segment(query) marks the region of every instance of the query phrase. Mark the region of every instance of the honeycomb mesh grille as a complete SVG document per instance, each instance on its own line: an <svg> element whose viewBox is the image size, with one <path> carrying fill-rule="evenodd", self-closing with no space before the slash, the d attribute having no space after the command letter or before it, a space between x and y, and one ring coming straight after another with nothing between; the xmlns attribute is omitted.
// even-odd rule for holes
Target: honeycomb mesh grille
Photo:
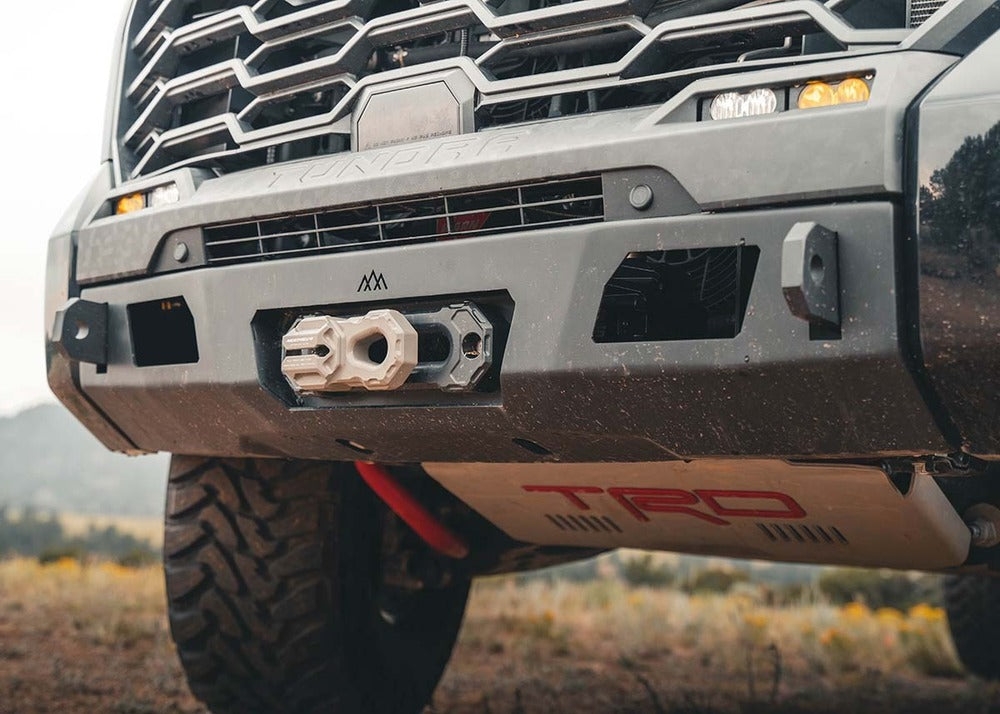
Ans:
<svg viewBox="0 0 1000 714"><path fill-rule="evenodd" d="M916 28L923 24L945 4L946 0L910 0L909 7L909 27Z"/></svg>

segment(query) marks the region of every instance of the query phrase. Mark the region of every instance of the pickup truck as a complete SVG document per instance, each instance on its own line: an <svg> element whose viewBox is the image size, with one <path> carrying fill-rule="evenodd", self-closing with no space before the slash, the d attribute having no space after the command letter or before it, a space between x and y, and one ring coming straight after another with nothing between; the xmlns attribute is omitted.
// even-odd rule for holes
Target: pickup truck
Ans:
<svg viewBox="0 0 1000 714"><path fill-rule="evenodd" d="M421 711L447 665L473 577L539 568L626 547L754 559L921 570L948 573L948 608L958 650L971 672L1000 677L1000 584L988 577L1000 567L1000 43L1000 2L985 0L132 0L127 7L112 75L101 165L51 236L47 274L47 366L51 390L111 450L132 454L171 452L164 556L172 634L193 691L216 714L264 712L390 714Z"/></svg>

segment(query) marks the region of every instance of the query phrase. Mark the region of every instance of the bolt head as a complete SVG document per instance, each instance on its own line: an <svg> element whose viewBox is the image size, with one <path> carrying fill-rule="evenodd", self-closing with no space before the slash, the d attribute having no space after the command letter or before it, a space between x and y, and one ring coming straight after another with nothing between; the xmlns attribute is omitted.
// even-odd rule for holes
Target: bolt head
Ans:
<svg viewBox="0 0 1000 714"><path fill-rule="evenodd" d="M629 195L629 203L634 209L642 211L646 210L652 205L654 196L653 192L650 186L646 184L639 184L632 188Z"/></svg>
<svg viewBox="0 0 1000 714"><path fill-rule="evenodd" d="M173 257L176 262L181 263L186 262L190 255L190 251L186 243L182 242L178 242L175 246L173 252Z"/></svg>

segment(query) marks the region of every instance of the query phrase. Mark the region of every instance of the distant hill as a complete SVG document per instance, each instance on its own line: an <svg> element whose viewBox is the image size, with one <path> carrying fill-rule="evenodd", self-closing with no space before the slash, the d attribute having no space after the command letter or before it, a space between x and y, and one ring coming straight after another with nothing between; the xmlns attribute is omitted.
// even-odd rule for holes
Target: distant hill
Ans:
<svg viewBox="0 0 1000 714"><path fill-rule="evenodd" d="M57 405L41 405L7 418L0 418L0 504L16 508L33 507L40 509L84 514L130 516L157 516L163 513L168 457L162 455L134 458L110 453L63 408Z"/></svg>

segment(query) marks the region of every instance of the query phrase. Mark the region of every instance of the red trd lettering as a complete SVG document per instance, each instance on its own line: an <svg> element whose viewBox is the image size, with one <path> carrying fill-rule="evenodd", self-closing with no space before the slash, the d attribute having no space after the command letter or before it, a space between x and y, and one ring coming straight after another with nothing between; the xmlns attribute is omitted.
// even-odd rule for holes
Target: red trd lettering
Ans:
<svg viewBox="0 0 1000 714"><path fill-rule="evenodd" d="M778 492L716 490L695 490L694 493L713 511L720 516L786 519L801 519L807 516L806 512L791 496ZM720 503L718 499L737 499L763 501L775 501L781 504L784 508L771 510L756 508L734 508L725 506Z"/></svg>
<svg viewBox="0 0 1000 714"><path fill-rule="evenodd" d="M563 495L572 504L581 510L591 510L590 506L576 494L580 493L591 494L600 494L604 493L604 489L598 487L586 486L522 486L525 491L531 493L558 493Z"/></svg>
<svg viewBox="0 0 1000 714"><path fill-rule="evenodd" d="M731 523L723 518L742 517L782 519L799 519L807 517L806 511L790 495L771 491L697 490L650 488L616 488L608 488L606 493L641 523L651 521L648 514L659 513L677 513L691 516L718 526L727 526ZM593 509L579 494L605 494L604 488L593 486L550 485L523 485L524 492L560 494L576 508L585 512ZM775 508L747 507L739 508L732 505L734 501L772 501L780 505ZM707 507L713 513L697 510L697 506Z"/></svg>
<svg viewBox="0 0 1000 714"><path fill-rule="evenodd" d="M638 520L644 522L651 521L646 513L683 513L720 526L730 525L727 521L691 508L699 503L698 496L688 491L673 489L643 488L610 488L607 493L613 498Z"/></svg>

